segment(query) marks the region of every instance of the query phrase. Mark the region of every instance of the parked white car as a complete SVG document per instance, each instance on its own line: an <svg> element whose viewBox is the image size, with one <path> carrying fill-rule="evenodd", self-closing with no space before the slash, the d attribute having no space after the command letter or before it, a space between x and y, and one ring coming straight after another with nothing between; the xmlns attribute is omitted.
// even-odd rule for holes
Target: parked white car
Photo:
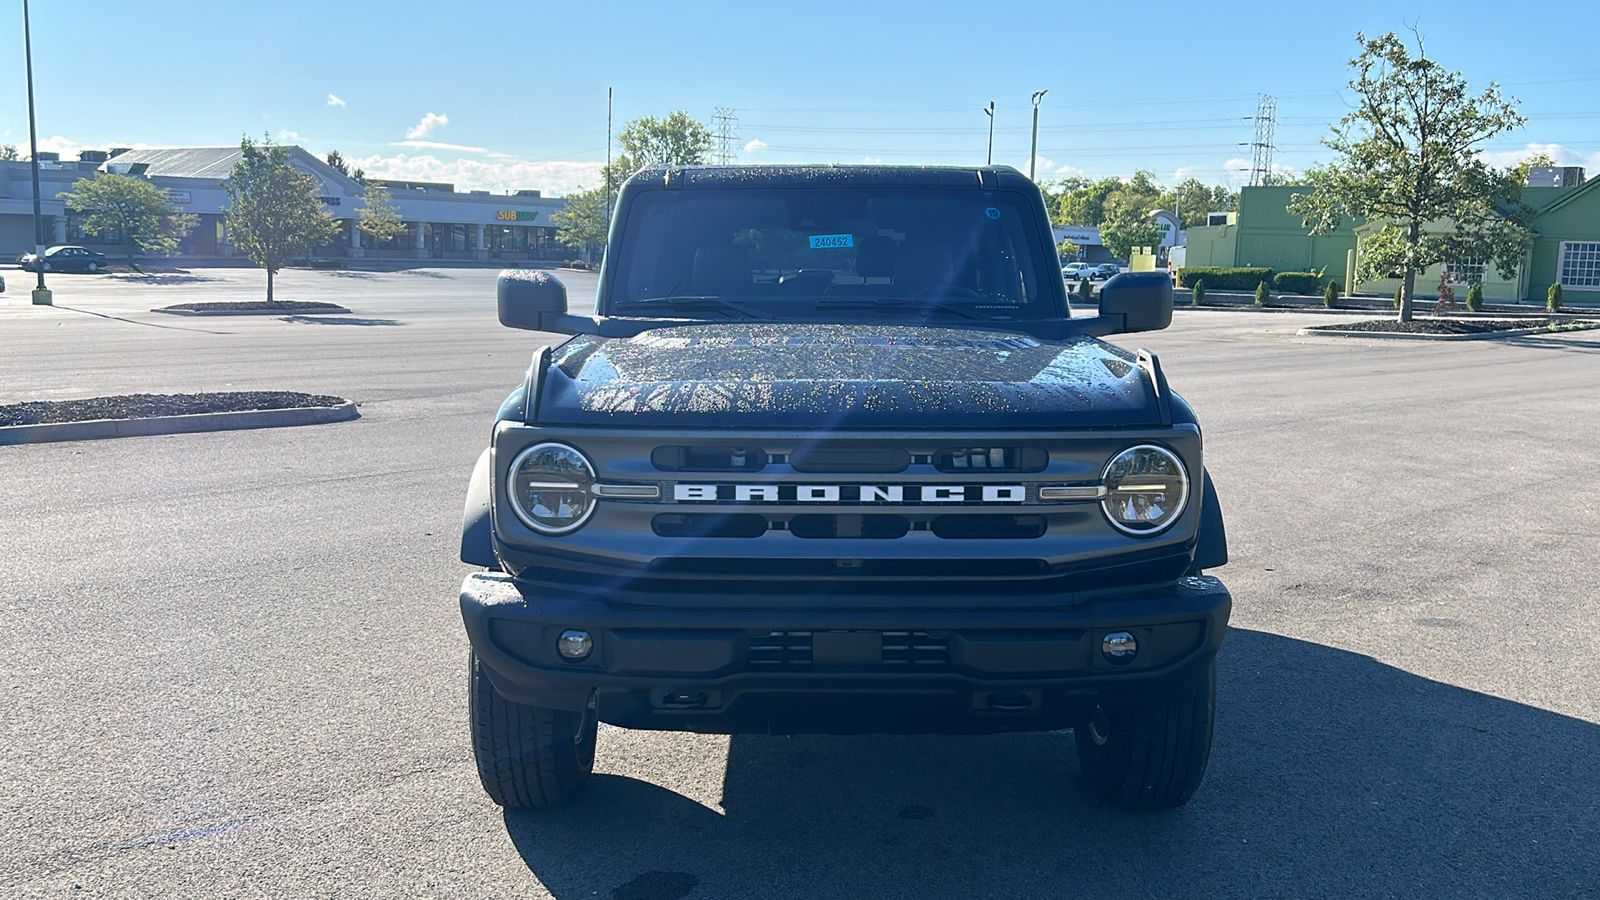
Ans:
<svg viewBox="0 0 1600 900"><path fill-rule="evenodd" d="M1075 262L1064 266L1062 270L1063 278L1067 280L1081 280L1087 277L1089 272L1094 268L1088 264L1083 262Z"/></svg>

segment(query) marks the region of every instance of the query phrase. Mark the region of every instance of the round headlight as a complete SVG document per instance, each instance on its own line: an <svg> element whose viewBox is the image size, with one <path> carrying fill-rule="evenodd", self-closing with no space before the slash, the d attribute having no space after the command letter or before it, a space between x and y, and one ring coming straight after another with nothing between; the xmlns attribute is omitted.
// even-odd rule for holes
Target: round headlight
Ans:
<svg viewBox="0 0 1600 900"><path fill-rule="evenodd" d="M568 533L582 526L594 510L595 498L592 491L595 476L593 468L581 452L567 445L556 443L541 443L524 450L514 461L510 469L509 497L519 518L530 527L542 533L554 535Z"/></svg>
<svg viewBox="0 0 1600 900"><path fill-rule="evenodd" d="M1158 533L1176 521L1186 505L1189 491L1188 477L1182 461L1171 451L1154 445L1140 445L1124 450L1107 464L1102 477L1108 493L1102 503L1103 510L1113 526L1129 535L1148 535Z"/></svg>

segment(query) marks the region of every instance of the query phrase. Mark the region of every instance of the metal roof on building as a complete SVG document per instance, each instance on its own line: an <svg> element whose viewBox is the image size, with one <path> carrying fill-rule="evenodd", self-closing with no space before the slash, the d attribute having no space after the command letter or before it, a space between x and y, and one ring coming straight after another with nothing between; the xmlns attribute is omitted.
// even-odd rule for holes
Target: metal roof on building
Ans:
<svg viewBox="0 0 1600 900"><path fill-rule="evenodd" d="M242 155L238 147L225 148L186 148L130 150L111 158L104 166L109 171L117 171L125 166L141 163L147 165L144 174L154 177L214 178L219 179L226 178Z"/></svg>

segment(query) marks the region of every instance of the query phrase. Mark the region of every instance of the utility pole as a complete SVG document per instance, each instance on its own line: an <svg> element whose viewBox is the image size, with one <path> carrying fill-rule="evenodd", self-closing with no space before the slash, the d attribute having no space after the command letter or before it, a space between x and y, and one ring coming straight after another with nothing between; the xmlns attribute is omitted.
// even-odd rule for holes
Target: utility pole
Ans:
<svg viewBox="0 0 1600 900"><path fill-rule="evenodd" d="M715 112L713 123L716 130L716 150L713 160L719 165L732 165L734 161L734 149L737 138L735 109L718 107Z"/></svg>
<svg viewBox="0 0 1600 900"><path fill-rule="evenodd" d="M23 0L25 47L25 60L26 64L33 201L33 215L35 228L36 246L35 264L37 272L37 287L32 293L32 302L36 305L52 305L52 296L45 283L44 272L45 248L42 211L38 153L36 131L33 82L31 62L31 29L28 2Z"/></svg>
<svg viewBox="0 0 1600 900"><path fill-rule="evenodd" d="M613 88L608 87L607 140L605 178L605 221L608 233L611 219L611 176L612 122L612 110Z"/></svg>
<svg viewBox="0 0 1600 900"><path fill-rule="evenodd" d="M1033 109L1033 121L1029 176L1030 180L1034 179L1037 154L1037 141L1039 110L1040 104L1044 96L1048 93L1047 89L1034 92L1031 98Z"/></svg>
<svg viewBox="0 0 1600 900"><path fill-rule="evenodd" d="M986 158L986 165L992 165L992 153L994 126L995 104L992 100L988 103L988 107L983 109L988 119L988 150Z"/></svg>
<svg viewBox="0 0 1600 900"><path fill-rule="evenodd" d="M1272 174L1272 161L1275 148L1275 118L1276 100L1274 96L1262 93L1259 97L1258 109L1254 119L1256 128L1254 140L1251 145L1253 150L1252 166L1250 172L1250 186L1269 184Z"/></svg>

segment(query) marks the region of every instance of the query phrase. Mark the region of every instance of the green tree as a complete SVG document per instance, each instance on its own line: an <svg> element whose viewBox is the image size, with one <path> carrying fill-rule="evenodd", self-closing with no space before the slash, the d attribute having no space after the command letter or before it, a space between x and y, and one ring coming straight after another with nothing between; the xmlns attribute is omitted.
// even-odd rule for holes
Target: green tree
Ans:
<svg viewBox="0 0 1600 900"><path fill-rule="evenodd" d="M1099 227L1101 241L1114 258L1128 259L1134 247L1155 247L1160 243L1163 233L1160 225L1148 216L1149 210L1154 208L1153 204L1147 207L1139 195L1112 196L1107 203L1107 216Z"/></svg>
<svg viewBox="0 0 1600 900"><path fill-rule="evenodd" d="M1349 83L1359 103L1323 140L1340 158L1305 173L1309 192L1295 194L1289 207L1315 235L1330 233L1347 217L1365 219L1380 226L1364 243L1358 270L1363 281L1399 271L1402 281L1398 319L1411 321L1416 274L1432 264L1453 259L1492 259L1505 277L1513 277L1531 241L1526 223L1532 212L1520 202L1520 187L1510 173L1492 168L1480 159L1483 143L1526 122L1513 101L1504 100L1493 82L1480 95L1471 95L1464 77L1427 58L1419 42L1416 57L1392 32L1372 40L1358 33L1361 52L1350 64L1356 73ZM1432 234L1425 227L1436 220L1452 222L1454 233Z"/></svg>
<svg viewBox="0 0 1600 900"><path fill-rule="evenodd" d="M1203 279L1196 279L1192 290L1191 305L1196 306L1201 306L1205 300L1205 291Z"/></svg>
<svg viewBox="0 0 1600 900"><path fill-rule="evenodd" d="M1337 308L1339 299L1338 295L1339 287L1338 283L1330 280L1325 286L1323 296L1324 307L1331 309Z"/></svg>
<svg viewBox="0 0 1600 900"><path fill-rule="evenodd" d="M604 187L597 187L566 195L564 209L551 216L551 222L557 227L556 238L563 245L576 249L595 247L605 249L608 234L607 199Z"/></svg>
<svg viewBox="0 0 1600 900"><path fill-rule="evenodd" d="M1254 305L1258 307L1265 307L1269 305L1271 299L1270 292L1267 282L1263 280L1259 282L1254 295Z"/></svg>
<svg viewBox="0 0 1600 900"><path fill-rule="evenodd" d="M712 134L707 127L680 109L663 119L643 117L630 121L616 137L626 159L632 163L633 169L655 165L692 165L705 163L713 144Z"/></svg>
<svg viewBox="0 0 1600 900"><path fill-rule="evenodd" d="M266 302L274 303L274 276L288 260L331 240L338 228L338 222L321 208L314 177L298 171L289 163L289 150L265 136L259 144L246 137L240 142L241 157L222 185L230 196L226 217L231 242L267 272Z"/></svg>
<svg viewBox="0 0 1600 900"><path fill-rule="evenodd" d="M398 208L392 203L391 195L384 185L375 182L365 186L361 200L363 205L358 211L358 229L369 236L376 242L382 242L390 240L405 230L405 226Z"/></svg>
<svg viewBox="0 0 1600 900"><path fill-rule="evenodd" d="M14 161L19 159L18 149L15 145L5 144L0 144L0 161Z"/></svg>
<svg viewBox="0 0 1600 900"><path fill-rule="evenodd" d="M165 192L144 179L120 174L105 174L92 178L81 178L75 181L71 191L58 194L67 208L79 217L80 227L89 234L102 235L112 231L118 234L129 264L133 266L135 250L166 255L170 254L199 221L197 216L179 211L169 204Z"/></svg>
<svg viewBox="0 0 1600 900"><path fill-rule="evenodd" d="M329 166L343 175L347 176L351 175L348 163L337 149L328 151L325 157L325 161Z"/></svg>
<svg viewBox="0 0 1600 900"><path fill-rule="evenodd" d="M1559 283L1552 283L1547 290L1547 311L1552 313L1560 311L1563 304L1563 289Z"/></svg>
<svg viewBox="0 0 1600 900"><path fill-rule="evenodd" d="M1080 249L1078 245L1069 239L1064 239L1057 245L1058 255L1061 260L1075 260L1080 253Z"/></svg>

